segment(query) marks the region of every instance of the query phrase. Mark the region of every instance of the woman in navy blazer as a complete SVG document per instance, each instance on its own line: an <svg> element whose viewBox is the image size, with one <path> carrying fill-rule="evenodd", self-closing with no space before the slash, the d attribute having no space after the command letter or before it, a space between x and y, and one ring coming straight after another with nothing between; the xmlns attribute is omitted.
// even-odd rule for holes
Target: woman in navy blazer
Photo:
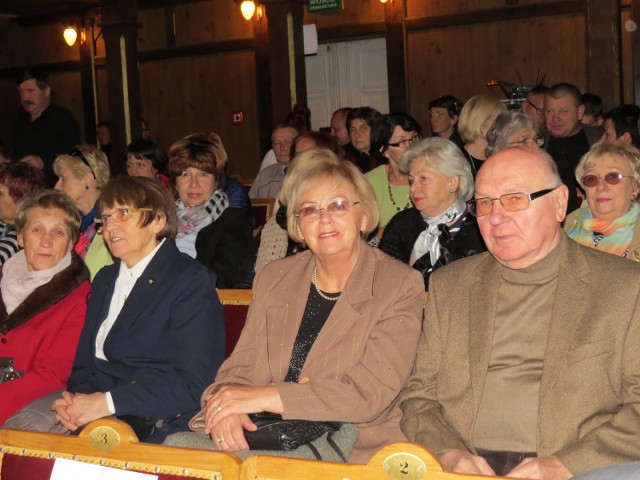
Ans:
<svg viewBox="0 0 640 480"><path fill-rule="evenodd" d="M102 269L95 278L87 311L87 317L66 391L54 403L58 421L71 431L93 420L112 414L154 428L147 441L158 442L168 433L187 429L189 419L199 410L199 394L212 381L225 355L224 316L215 288L215 274L178 250L173 240L175 233L175 207L169 193L161 186L147 178L119 177L109 183L101 198L99 215L105 240L112 253L120 262Z"/></svg>

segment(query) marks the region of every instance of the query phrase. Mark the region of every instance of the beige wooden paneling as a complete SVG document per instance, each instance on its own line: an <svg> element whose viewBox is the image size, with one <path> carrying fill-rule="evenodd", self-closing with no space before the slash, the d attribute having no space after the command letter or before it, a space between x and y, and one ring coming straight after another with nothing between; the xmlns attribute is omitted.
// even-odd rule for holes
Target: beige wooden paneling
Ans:
<svg viewBox="0 0 640 480"><path fill-rule="evenodd" d="M260 163L259 152L254 58L252 53L230 53L142 63L140 70L142 113L149 122L153 137L165 150L176 140L190 133L201 131L214 131L219 133L229 156L228 172L248 177L256 175ZM231 111L240 110L245 112L246 123L241 126L231 125Z"/></svg>
<svg viewBox="0 0 640 480"><path fill-rule="evenodd" d="M307 14L307 9L305 6L304 24L315 23L319 29L324 28L332 28L351 25L384 22L384 5L378 0L343 0L344 8L342 11L338 12L311 14Z"/></svg>
<svg viewBox="0 0 640 480"><path fill-rule="evenodd" d="M510 3L515 7L519 7L533 5L558 3L565 0L517 0L513 1L497 0L411 0L407 2L407 18L415 18L419 17L469 13L469 12L482 11L508 7Z"/></svg>
<svg viewBox="0 0 640 480"><path fill-rule="evenodd" d="M459 27L443 28L408 33L408 77L410 96L410 111L423 126L429 126L426 105L430 100L444 94L452 94L464 101L476 94L492 94L499 98L504 98L498 87L486 88L486 81L497 76L504 81L519 83L516 69L525 83L534 83L539 67L542 74L547 73L545 83L549 85L562 81L574 83L581 89L586 88L585 39L584 16L566 16L544 17L526 20L508 21Z"/></svg>

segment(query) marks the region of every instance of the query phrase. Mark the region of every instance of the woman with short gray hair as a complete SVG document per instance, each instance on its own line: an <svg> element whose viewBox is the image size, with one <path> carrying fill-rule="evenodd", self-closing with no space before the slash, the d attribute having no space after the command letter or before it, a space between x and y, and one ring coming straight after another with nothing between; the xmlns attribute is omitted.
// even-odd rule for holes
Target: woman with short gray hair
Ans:
<svg viewBox="0 0 640 480"><path fill-rule="evenodd" d="M487 146L484 153L488 157L511 146L519 146L542 147L543 139L538 134L536 130L534 121L524 113L509 111L500 114L496 119L493 125L489 130L487 134Z"/></svg>
<svg viewBox="0 0 640 480"><path fill-rule="evenodd" d="M394 216L385 229L379 248L392 256L408 264L422 273L426 289L428 290L428 280L432 271L457 259L485 251L486 247L480 235L475 218L468 212L465 202L473 196L473 178L469 164L455 144L442 138L434 137L414 143L406 150L401 159L401 170L409 174L410 194L414 207L403 211Z"/></svg>

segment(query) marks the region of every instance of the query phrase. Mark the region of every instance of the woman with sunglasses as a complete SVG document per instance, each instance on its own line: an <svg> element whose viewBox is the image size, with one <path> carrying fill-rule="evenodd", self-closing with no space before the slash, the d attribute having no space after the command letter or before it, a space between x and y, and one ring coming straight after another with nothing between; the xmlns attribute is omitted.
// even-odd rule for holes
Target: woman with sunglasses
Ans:
<svg viewBox="0 0 640 480"><path fill-rule="evenodd" d="M80 232L73 249L83 258L89 269L92 280L102 267L113 264L114 260L105 244L101 233L97 229L94 221L98 212L98 200L110 177L110 169L107 157L98 147L86 145L76 147L68 153L59 155L54 161L53 171L59 177L54 189L64 192L71 198L81 213Z"/></svg>
<svg viewBox="0 0 640 480"><path fill-rule="evenodd" d="M256 429L247 414L266 411L281 415L286 419L347 422L355 424L360 434L348 461L365 463L376 450L388 443L405 439L399 428L400 412L397 403L398 394L410 372L421 325L423 298L422 281L419 274L365 243L362 238L375 228L378 222L378 212L372 189L362 173L350 162L340 160L328 149L312 149L301 154L295 161L300 163L297 182L288 184L287 226L290 237L306 244L310 250L268 264L257 273L254 285L254 295L247 322L234 351L221 368L214 382L202 395L203 410L192 420L191 427L212 436L196 435L202 445L229 451L247 450L249 446L243 435L243 429Z"/></svg>
<svg viewBox="0 0 640 480"><path fill-rule="evenodd" d="M411 266L422 274L424 281L424 286L427 290L429 278L434 270L457 259L476 254L486 250L475 218L467 210L465 202L471 198L474 190L472 173L469 163L456 145L449 141L438 137L432 137L410 145L401 158L401 170L408 175L412 201L415 206L397 214L386 227L380 245L381 250Z"/></svg>
<svg viewBox="0 0 640 480"><path fill-rule="evenodd" d="M371 130L371 154L380 165L365 175L373 187L380 214L379 227L385 227L394 215L401 211L411 207L411 202L409 196L409 185L407 175L400 170L400 157L410 144L421 139L422 128L414 118L405 113L383 115L374 120Z"/></svg>
<svg viewBox="0 0 640 480"><path fill-rule="evenodd" d="M637 200L640 189L640 152L633 146L621 146L606 142L598 142L581 159L576 169L576 179L585 192L586 198L579 209L569 214L565 220L564 229L571 238L583 245L640 262L640 225L638 221L640 206Z"/></svg>
<svg viewBox="0 0 640 480"><path fill-rule="evenodd" d="M100 198L98 220L108 247L119 262L101 270L93 281L92 293L88 301L86 319L66 389L37 400L9 421L10 427L44 431L56 431L61 429L74 431L96 419L114 415L130 424L140 440L158 443L168 434L187 429L188 421L199 409L199 394L213 379L225 353L224 315L215 290L215 276L208 269L179 251L175 245L176 225L175 205L169 192L153 179L119 176L109 182Z"/></svg>

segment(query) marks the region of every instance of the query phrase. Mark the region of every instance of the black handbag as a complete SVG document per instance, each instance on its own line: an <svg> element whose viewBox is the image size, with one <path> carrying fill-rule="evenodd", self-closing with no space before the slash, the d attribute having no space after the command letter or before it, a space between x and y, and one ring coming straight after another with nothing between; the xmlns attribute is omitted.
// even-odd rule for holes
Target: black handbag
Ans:
<svg viewBox="0 0 640 480"><path fill-rule="evenodd" d="M14 361L13 357L0 357L0 383L4 383L16 379L21 378L24 374L24 370L16 370L13 365Z"/></svg>
<svg viewBox="0 0 640 480"><path fill-rule="evenodd" d="M250 420L259 428L253 432L244 430L244 434L251 450L291 451L307 443L311 448L310 442L317 439L326 433L328 434L327 439L331 445L345 461L344 456L340 450L331 439L331 434L339 430L343 424L339 422L327 422L300 420L284 420L280 415L268 412L261 412L248 415Z"/></svg>

